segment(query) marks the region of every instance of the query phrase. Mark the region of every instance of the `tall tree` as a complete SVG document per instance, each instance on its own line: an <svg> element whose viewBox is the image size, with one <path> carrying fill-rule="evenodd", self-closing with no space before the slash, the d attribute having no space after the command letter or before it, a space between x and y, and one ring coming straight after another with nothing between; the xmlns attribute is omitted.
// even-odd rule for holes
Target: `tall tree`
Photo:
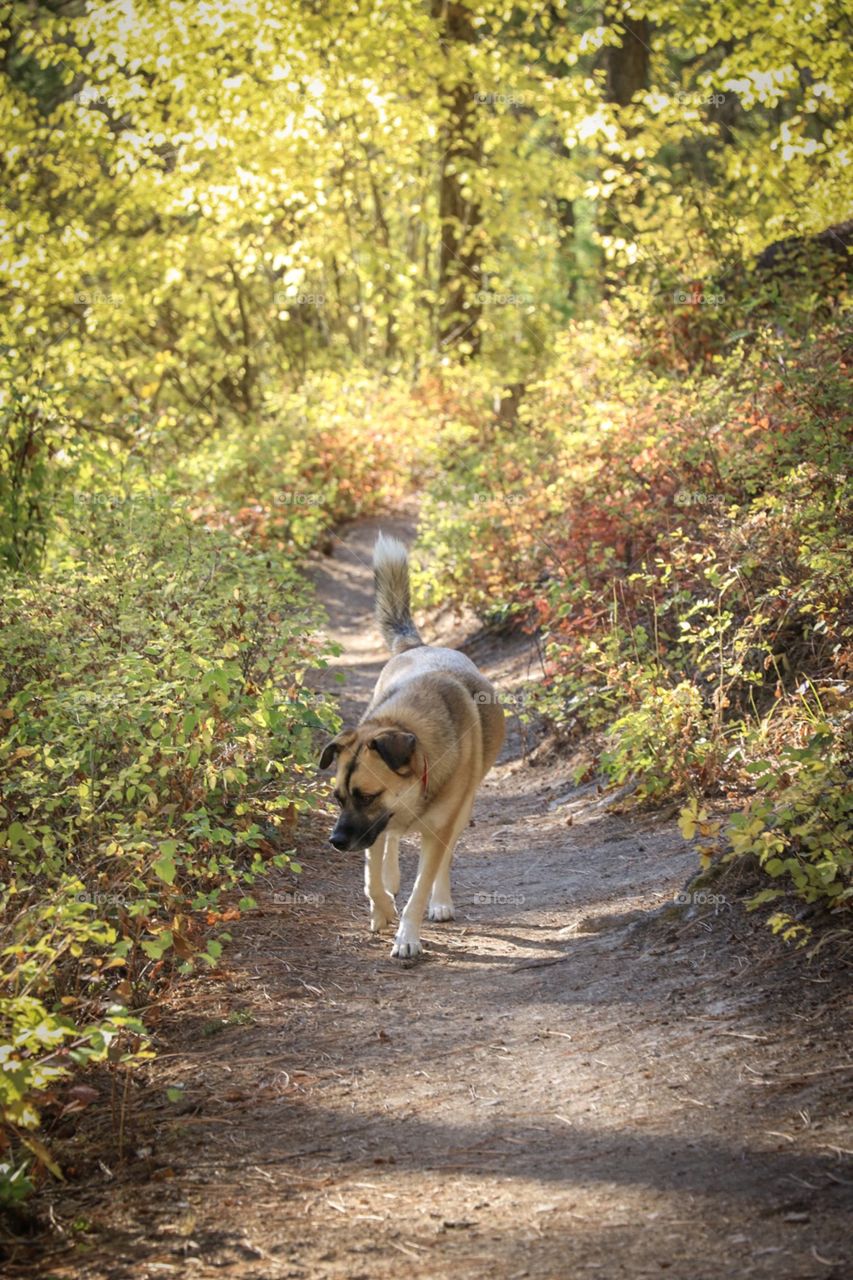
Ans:
<svg viewBox="0 0 853 1280"><path fill-rule="evenodd" d="M477 93L465 59L456 57L459 47L474 46L477 37L472 12L465 4L434 0L432 13L441 23L440 40L445 59L442 98L445 114L439 181L440 240L438 270L439 301L438 340L442 347L454 346L454 353L464 360L479 354L481 340L482 239L479 234L481 209L471 185L482 162L482 145L477 122Z"/></svg>
<svg viewBox="0 0 853 1280"><path fill-rule="evenodd" d="M621 107L629 105L635 94L649 87L650 55L650 25L646 17L635 17L620 10L609 9L605 17L621 31L620 43L608 46L606 61L606 94L607 100Z"/></svg>
<svg viewBox="0 0 853 1280"><path fill-rule="evenodd" d="M620 109L629 107L636 94L648 89L650 77L650 26L647 18L634 16L625 12L623 5L610 5L605 12L606 19L620 34L619 42L607 47L605 57L605 99ZM618 198L611 198L602 209L600 220L601 233L606 236L614 236L622 221ZM612 273L606 272L603 278L604 292L610 292L617 282ZM626 174L632 173L636 162L628 158L623 165ZM628 127L625 134L629 137L632 130Z"/></svg>

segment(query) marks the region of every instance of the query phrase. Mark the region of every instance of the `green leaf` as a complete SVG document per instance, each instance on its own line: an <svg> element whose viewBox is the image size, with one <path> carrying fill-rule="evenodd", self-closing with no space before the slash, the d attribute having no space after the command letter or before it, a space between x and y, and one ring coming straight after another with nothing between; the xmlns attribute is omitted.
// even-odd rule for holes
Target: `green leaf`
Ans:
<svg viewBox="0 0 853 1280"><path fill-rule="evenodd" d="M165 842L161 849L161 856L152 864L152 868L162 881L170 885L174 884L177 868L174 854L175 842ZM173 847L166 848L166 843Z"/></svg>

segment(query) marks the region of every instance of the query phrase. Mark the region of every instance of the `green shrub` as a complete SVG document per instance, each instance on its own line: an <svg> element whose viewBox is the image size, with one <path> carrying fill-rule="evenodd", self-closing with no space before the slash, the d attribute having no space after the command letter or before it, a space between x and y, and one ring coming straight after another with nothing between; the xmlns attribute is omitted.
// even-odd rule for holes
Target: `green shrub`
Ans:
<svg viewBox="0 0 853 1280"><path fill-rule="evenodd" d="M616 784L634 783L639 801L687 796L686 819L696 829L702 796L714 792L739 812L761 778L770 780L731 829L731 846L768 876L766 902L783 892L841 911L848 903L850 823L844 788L850 769L837 745L851 732L853 631L849 577L853 555L849 463L850 424L844 331L828 304L809 324L763 296L741 344L720 342L725 326L707 318L699 334L702 359L668 361L654 337L613 301L599 319L572 323L550 368L528 390L518 423L501 426L490 416L483 394L459 395L452 430L439 439L442 462L423 510L422 544L431 556L421 580L435 602L472 605L487 622L514 617L541 634L546 670L526 705L544 714L564 735L594 731L603 743L600 768ZM834 746L792 773L793 752L804 750L821 722Z"/></svg>
<svg viewBox="0 0 853 1280"><path fill-rule="evenodd" d="M607 777L620 784L636 778L638 799L655 799L679 795L696 788L715 750L709 714L699 690L693 684L683 681L670 688L652 684L637 706L614 721L607 735L607 748L601 755L601 767Z"/></svg>
<svg viewBox="0 0 853 1280"><path fill-rule="evenodd" d="M9 574L3 585L0 618L4 639L0 672L0 764L4 777L0 821L0 965L5 993L0 1001L3 1083L0 1101L11 1141L7 1194L14 1197L25 1183L15 1151L20 1140L48 1168L50 1155L33 1133L39 1122L39 1097L73 1066L93 1060L130 1063L145 1051L144 1026L127 1010L151 998L151 988L170 974L216 963L225 935L210 932L252 906L251 883L273 865L300 870L289 845L296 813L314 804L313 745L317 729L333 730L337 723L332 707L307 690L305 674L325 663L316 610L292 563L237 535L226 521L218 528L195 522L169 494L131 490L108 497L94 492L68 507L50 560L39 580Z"/></svg>
<svg viewBox="0 0 853 1280"><path fill-rule="evenodd" d="M723 860L754 859L774 884L762 889L749 900L750 909L787 897L838 912L853 900L853 762L829 723L821 723L805 746L783 745L775 761L759 760L751 764L758 793L741 812L732 815L726 833L729 849ZM796 939L801 945L811 937L811 928L795 921L789 913L780 910L770 916L771 926L787 940Z"/></svg>

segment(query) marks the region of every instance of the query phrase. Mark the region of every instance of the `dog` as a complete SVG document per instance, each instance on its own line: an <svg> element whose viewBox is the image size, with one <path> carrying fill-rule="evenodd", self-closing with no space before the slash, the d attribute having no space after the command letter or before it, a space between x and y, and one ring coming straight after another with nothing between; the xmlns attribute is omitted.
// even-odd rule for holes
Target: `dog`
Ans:
<svg viewBox="0 0 853 1280"><path fill-rule="evenodd" d="M399 847L401 837L414 832L423 838L414 889L400 916L390 956L404 960L422 953L421 928L427 904L432 922L454 919L450 871L456 841L469 820L476 791L499 754L505 735L504 714L494 689L471 660L457 650L424 644L411 615L408 551L400 541L379 534L373 556L377 623L392 655L380 674L369 705L357 727L344 730L324 746L319 762L322 770L336 761L335 798L341 810L329 841L339 851L365 850L365 892L370 904L370 931L379 932L396 921L395 897L400 886Z"/></svg>

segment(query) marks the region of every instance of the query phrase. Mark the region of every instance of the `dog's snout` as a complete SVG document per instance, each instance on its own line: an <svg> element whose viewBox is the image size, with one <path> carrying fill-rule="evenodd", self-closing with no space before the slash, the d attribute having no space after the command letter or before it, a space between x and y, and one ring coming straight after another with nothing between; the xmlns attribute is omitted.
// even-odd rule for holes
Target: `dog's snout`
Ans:
<svg viewBox="0 0 853 1280"><path fill-rule="evenodd" d="M391 817L389 812L370 822L365 819L355 820L345 814L337 823L329 839L332 846L339 851L349 851L362 850L372 845L385 829Z"/></svg>

